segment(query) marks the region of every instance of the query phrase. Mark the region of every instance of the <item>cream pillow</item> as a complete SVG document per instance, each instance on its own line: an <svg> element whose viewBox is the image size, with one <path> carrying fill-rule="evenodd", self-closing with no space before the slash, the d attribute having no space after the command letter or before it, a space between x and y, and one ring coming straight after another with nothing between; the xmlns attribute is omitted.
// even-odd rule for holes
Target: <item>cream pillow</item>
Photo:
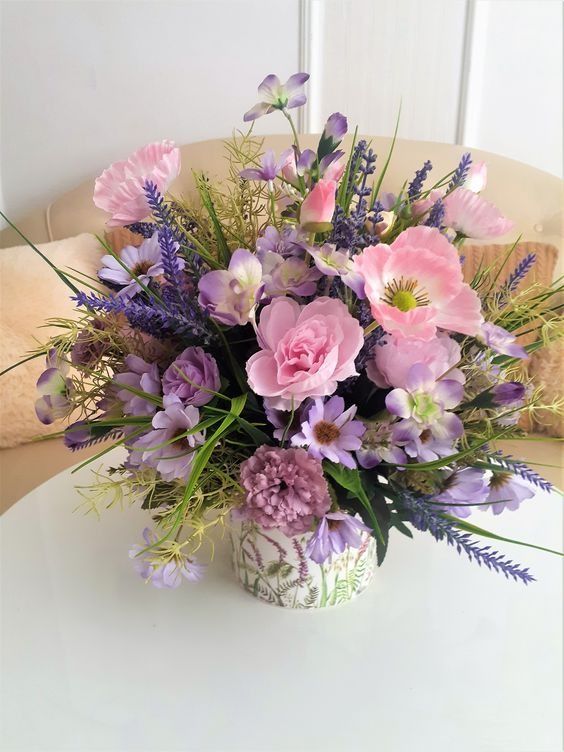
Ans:
<svg viewBox="0 0 564 752"><path fill-rule="evenodd" d="M57 317L74 318L78 315L70 298L71 291L45 262L27 245L0 250L0 371L24 358L28 352L57 332L55 328L42 327L44 320ZM63 420L46 427L38 421L35 414L36 382L45 365L44 358L36 358L14 369L0 378L0 447L9 447L30 441L35 436L48 434L63 428ZM86 233L71 238L38 245L39 250L64 272L71 267L95 278L103 250L95 236Z"/></svg>

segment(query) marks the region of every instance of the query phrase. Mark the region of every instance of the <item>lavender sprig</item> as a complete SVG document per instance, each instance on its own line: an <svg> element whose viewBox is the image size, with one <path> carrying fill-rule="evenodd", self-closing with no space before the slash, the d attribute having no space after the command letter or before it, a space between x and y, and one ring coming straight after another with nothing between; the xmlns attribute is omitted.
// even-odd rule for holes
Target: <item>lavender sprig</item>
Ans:
<svg viewBox="0 0 564 752"><path fill-rule="evenodd" d="M408 187L407 195L410 201L414 201L421 192L423 184L432 168L432 164L430 160L426 160L422 167L422 168L416 171L414 179L411 182Z"/></svg>
<svg viewBox="0 0 564 752"><path fill-rule="evenodd" d="M448 192L450 192L463 184L468 174L472 161L471 153L468 152L463 154L459 163L448 186Z"/></svg>
<svg viewBox="0 0 564 752"><path fill-rule="evenodd" d="M499 463L502 467L547 492L551 492L554 488L552 484L541 476L535 471L527 466L524 462L514 459L509 455L502 455L500 451L494 454L495 462Z"/></svg>
<svg viewBox="0 0 564 752"><path fill-rule="evenodd" d="M446 540L447 544L454 546L459 554L466 553L468 558L489 569L504 574L506 578L510 577L525 584L536 580L529 570L513 562L489 546L481 546L471 538L471 534L460 531L454 522L444 517L440 512L430 508L423 497L418 497L407 492L402 492L401 502L409 514L413 525L421 531L428 531L438 541Z"/></svg>
<svg viewBox="0 0 564 752"><path fill-rule="evenodd" d="M158 226L151 222L137 222L126 226L126 228L132 232L140 235L146 239L151 238Z"/></svg>
<svg viewBox="0 0 564 752"><path fill-rule="evenodd" d="M442 200L438 199L433 205L425 222L425 226L432 227L440 229L441 225L442 226L445 215L445 208Z"/></svg>
<svg viewBox="0 0 564 752"><path fill-rule="evenodd" d="M510 275L504 287L508 293L514 291L535 263L536 259L536 254L530 253L522 259Z"/></svg>

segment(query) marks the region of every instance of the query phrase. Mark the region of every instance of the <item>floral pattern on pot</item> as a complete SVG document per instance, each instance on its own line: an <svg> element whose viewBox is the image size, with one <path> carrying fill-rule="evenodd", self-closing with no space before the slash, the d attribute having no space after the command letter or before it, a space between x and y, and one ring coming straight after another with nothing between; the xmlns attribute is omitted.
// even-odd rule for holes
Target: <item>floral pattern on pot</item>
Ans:
<svg viewBox="0 0 564 752"><path fill-rule="evenodd" d="M257 598L282 607L299 609L328 607L345 603L363 592L370 583L376 567L376 550L374 538L368 533L362 533L362 540L359 549L347 547L342 554L334 555L331 560L320 565L305 556L305 551L311 532L289 537L277 529L266 530L252 521L233 521L231 532L234 571L243 587Z"/></svg>

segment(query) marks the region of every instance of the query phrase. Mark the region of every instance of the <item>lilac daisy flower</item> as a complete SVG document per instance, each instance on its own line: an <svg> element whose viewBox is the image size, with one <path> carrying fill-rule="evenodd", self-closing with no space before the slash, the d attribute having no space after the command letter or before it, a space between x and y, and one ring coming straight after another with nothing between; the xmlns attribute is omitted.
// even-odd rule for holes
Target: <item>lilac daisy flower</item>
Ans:
<svg viewBox="0 0 564 752"><path fill-rule="evenodd" d="M40 396L35 403L35 409L37 417L43 424L48 425L61 418L67 416L74 406L72 398L74 390L71 379L67 377L69 366L67 362L57 354L53 347L46 356L46 369L40 376L36 385Z"/></svg>
<svg viewBox="0 0 564 752"><path fill-rule="evenodd" d="M459 435L459 430L452 430L445 436L445 425L423 429L412 420L403 420L393 426L393 441L400 446L408 457L423 462L429 462L452 455L455 450L455 440Z"/></svg>
<svg viewBox="0 0 564 752"><path fill-rule="evenodd" d="M266 252L261 259L263 271L264 293L267 297L276 297L290 293L299 296L309 296L315 294L318 280L323 276L316 266L312 267L303 259L293 256L285 259L278 254L271 252Z"/></svg>
<svg viewBox="0 0 564 752"><path fill-rule="evenodd" d="M245 113L243 118L244 122L252 121L277 109L284 110L295 108L304 105L307 100L303 87L309 78L309 73L296 73L289 78L285 84L281 84L279 78L273 74L268 75L261 83L258 88L258 92L261 99L255 106Z"/></svg>
<svg viewBox="0 0 564 752"><path fill-rule="evenodd" d="M307 251L312 257L317 268L325 275L329 277L334 277L339 276L344 284L351 289L361 299L365 299L364 284L364 278L358 273L352 260L345 251L337 250L335 245L327 243L320 247L316 246L308 246Z"/></svg>
<svg viewBox="0 0 564 752"><path fill-rule="evenodd" d="M118 386L122 385L126 388L120 389L115 393L117 397L123 404L123 414L136 416L153 414L157 408L155 404L127 388L128 387L157 396L161 395L161 382L157 365L146 363L141 357L131 354L125 358L125 365L129 370L115 375L112 382Z"/></svg>
<svg viewBox="0 0 564 752"><path fill-rule="evenodd" d="M505 510L514 511L518 509L522 501L534 497L534 490L522 480L509 472L494 472L489 482L489 490L487 501L492 503L489 506L495 515L499 515ZM488 507L481 507L485 511Z"/></svg>
<svg viewBox="0 0 564 752"><path fill-rule="evenodd" d="M143 465L154 468L166 482L177 479L187 483L190 476L196 447L204 442L205 436L202 431L193 431L200 421L199 410L191 405L185 406L175 394L164 395L163 401L164 409L156 413L152 420L153 430L140 438L131 445L130 464L135 465Z"/></svg>
<svg viewBox="0 0 564 752"><path fill-rule="evenodd" d="M334 396L324 403L322 399L318 398L308 412L307 420L301 424L301 432L294 435L291 440L293 446L307 446L308 453L320 461L324 458L352 469L356 468L356 463L351 453L360 449L362 444L361 437L365 431L365 424L353 419L358 408L354 405L344 411L345 404L342 397Z"/></svg>
<svg viewBox="0 0 564 752"><path fill-rule="evenodd" d="M302 254L304 247L303 245L306 239L306 234L301 228L287 224L279 231L275 226L269 226L264 230L263 235L258 238L256 244L257 257L262 260L263 256L268 252L276 253L284 257L289 256L294 256Z"/></svg>
<svg viewBox="0 0 564 752"><path fill-rule="evenodd" d="M106 255L101 258L103 266L98 272L99 279L125 288L120 291L120 295L131 296L141 291L142 287L134 277L146 286L151 278L162 276L164 273L161 248L159 242L159 235L158 231L145 241L138 247L130 246L125 246L119 254L122 264L112 255ZM178 270L184 269L184 262L181 258L177 257Z"/></svg>
<svg viewBox="0 0 564 752"><path fill-rule="evenodd" d="M489 491L488 483L484 472L474 468L463 468L452 473L443 479L440 493L434 497L434 501L444 504L441 510L464 519L472 513L472 504L481 504L487 500Z"/></svg>
<svg viewBox="0 0 564 752"><path fill-rule="evenodd" d="M516 337L503 328L490 322L484 322L481 328L481 338L485 345L497 353L515 358L525 359L529 357L525 349L516 343Z"/></svg>
<svg viewBox="0 0 564 752"><path fill-rule="evenodd" d="M331 512L322 517L316 529L307 543L305 552L307 556L318 564L322 564L326 561L331 560L333 553L340 554L348 547L359 548L362 542L361 532L368 533L372 531L356 517L342 512Z"/></svg>
<svg viewBox="0 0 564 752"><path fill-rule="evenodd" d="M193 558L188 557L180 551L175 554L174 558L164 564L154 561L150 551L146 551L143 555L139 555L141 551L155 543L158 539L157 535L147 527L143 530L144 545L134 544L129 551L129 556L133 561L134 568L144 580L149 581L155 588L177 588L181 583L183 578L189 581L197 581L202 579L205 569L205 565L200 564Z"/></svg>
<svg viewBox="0 0 564 752"><path fill-rule="evenodd" d="M393 431L393 425L389 422L382 422L380 423L367 423L366 430L362 438L362 446L356 453L356 457L360 466L366 469L370 469L383 462L390 464L407 464L407 457L402 448L395 443Z"/></svg>

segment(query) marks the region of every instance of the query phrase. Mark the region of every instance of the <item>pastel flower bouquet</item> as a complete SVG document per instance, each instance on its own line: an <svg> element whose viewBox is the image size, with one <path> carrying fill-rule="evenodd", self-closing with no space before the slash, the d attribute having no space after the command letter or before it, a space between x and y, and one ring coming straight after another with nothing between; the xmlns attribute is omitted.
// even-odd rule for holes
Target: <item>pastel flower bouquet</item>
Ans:
<svg viewBox="0 0 564 752"><path fill-rule="evenodd" d="M73 422L59 434L73 451L104 440L93 462L118 445L125 450L121 464L97 475L93 487L78 489L93 507L126 501L140 504L153 520L129 554L143 579L166 589L202 577L204 557L213 552L212 531L225 525L233 538L235 570L248 590L274 604L306 607L336 604L361 591L385 556L391 531L411 537L413 529L427 532L484 566L526 584L534 579L529 571L471 536L508 540L467 521L470 513L514 510L550 485L533 470L496 448L498 439L526 436L518 421L524 413L561 409L561 404L544 404L541 391L529 382L524 364L529 354L561 334L555 296L563 286L521 285L535 257L527 257L500 286L498 269L482 268L469 283L463 280L464 240L504 236L513 224L479 194L486 184L486 167L465 153L453 171L429 184L430 161L393 194L382 190L391 152L380 169L369 143L354 136L347 154L340 147L347 131L347 118L335 112L328 119L315 150L301 148L290 110L304 104L307 74L298 73L283 84L271 74L259 85L260 102L243 116L247 122L276 111L288 119L293 141L280 156L262 149L262 139L241 131L225 144L229 178L215 186L204 173L193 175L199 200L191 202L167 193L180 170L180 150L170 141L151 144L105 170L95 183L94 203L109 213L108 227L127 227L135 241L117 252L106 242L97 281L55 270L67 283L80 311L79 320L57 321L61 332L36 353L47 354L47 368L38 383L37 415L45 424L72 414ZM516 335L533 332L536 340L522 347Z"/></svg>

